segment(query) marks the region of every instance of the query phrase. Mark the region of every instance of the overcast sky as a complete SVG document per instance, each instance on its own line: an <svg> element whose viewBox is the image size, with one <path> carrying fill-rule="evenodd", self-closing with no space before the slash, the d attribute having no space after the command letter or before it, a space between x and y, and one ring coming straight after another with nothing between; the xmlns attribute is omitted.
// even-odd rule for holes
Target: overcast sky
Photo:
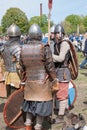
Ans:
<svg viewBox="0 0 87 130"><path fill-rule="evenodd" d="M66 16L73 14L83 15L86 16L87 14L87 0L71 0L73 1L69 0L53 0L53 4L51 12L51 19L55 24L59 23L64 20ZM29 19L34 16L39 16L40 14L40 3L42 3L42 13L47 15L48 17L48 11L49 13L48 6L48 0L0 0L0 22L1 24L1 20L4 14L6 13L7 9L14 7L16 7L20 9L25 13L28 18Z"/></svg>

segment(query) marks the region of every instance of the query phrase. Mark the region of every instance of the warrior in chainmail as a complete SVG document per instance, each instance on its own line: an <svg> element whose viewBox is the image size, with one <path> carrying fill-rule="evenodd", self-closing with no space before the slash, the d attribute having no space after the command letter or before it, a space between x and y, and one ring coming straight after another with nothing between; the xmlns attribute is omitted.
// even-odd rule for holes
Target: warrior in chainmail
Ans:
<svg viewBox="0 0 87 130"><path fill-rule="evenodd" d="M20 43L20 37L21 33L19 28L16 24L12 24L7 30L7 34L9 38L9 40L2 46L1 51L1 55L3 59L5 67L5 75L4 73L5 77L5 82L7 90L7 97L10 96L11 93L15 91L14 90L20 89L19 88L20 80L19 76L17 72L17 68L15 60L16 57L16 61L19 61Z"/></svg>
<svg viewBox="0 0 87 130"><path fill-rule="evenodd" d="M54 50L53 59L55 66L56 71L58 79L59 79L59 84L60 88L58 92L56 94L56 98L58 102L58 104L56 101L56 107L57 105L59 110L57 118L53 121L55 121L55 123L59 123L64 122L64 118L65 110L68 110L68 90L69 82L71 78L70 70L68 68L68 61L70 57L70 47L66 40L64 40L64 36L65 32L63 27L59 24L58 23L55 27L54 33L55 35L55 39Z"/></svg>
<svg viewBox="0 0 87 130"><path fill-rule="evenodd" d="M30 42L22 47L20 58L21 64L23 67L24 73L26 70L26 76L27 78L25 83L24 92L24 101L22 107L22 109L25 113L26 111L26 120L25 124L26 126L26 130L32 130L33 116L36 120L35 127L34 125L35 130L40 130L42 129L42 125L44 118L50 115L52 110L52 90L51 83L54 84L56 84L58 87L58 83L57 79L54 65L52 57L52 54L49 45L43 45L41 41L42 37L42 33L40 27L36 24L32 24L29 30ZM58 91L58 88L57 89Z"/></svg>

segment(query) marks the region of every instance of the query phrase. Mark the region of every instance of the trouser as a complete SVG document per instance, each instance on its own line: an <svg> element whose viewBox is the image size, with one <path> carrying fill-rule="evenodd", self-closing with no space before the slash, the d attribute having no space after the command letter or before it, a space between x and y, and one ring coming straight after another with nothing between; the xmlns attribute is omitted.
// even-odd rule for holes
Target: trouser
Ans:
<svg viewBox="0 0 87 130"><path fill-rule="evenodd" d="M58 115L64 115L65 111L65 109L68 109L68 90L69 82L61 82L60 84L59 82L60 88L60 89L56 94L57 98L59 102L59 111Z"/></svg>
<svg viewBox="0 0 87 130"><path fill-rule="evenodd" d="M41 130L43 121L44 119L44 117L37 115L36 118L36 122L35 127L34 125L35 130ZM27 113L26 116L26 120L25 125L28 126L32 126L33 122L32 123L33 117L32 113Z"/></svg>
<svg viewBox="0 0 87 130"><path fill-rule="evenodd" d="M84 68L85 64L86 66L87 60L87 56L82 62L80 65L80 68Z"/></svg>
<svg viewBox="0 0 87 130"><path fill-rule="evenodd" d="M58 115L64 115L65 111L65 109L68 109L68 99L66 99L62 101L59 101L59 110Z"/></svg>

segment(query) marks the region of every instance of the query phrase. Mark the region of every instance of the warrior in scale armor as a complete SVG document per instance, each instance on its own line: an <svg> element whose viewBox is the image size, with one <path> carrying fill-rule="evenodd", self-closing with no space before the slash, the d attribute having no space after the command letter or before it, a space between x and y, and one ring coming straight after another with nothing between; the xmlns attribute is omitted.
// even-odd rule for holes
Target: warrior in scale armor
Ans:
<svg viewBox="0 0 87 130"><path fill-rule="evenodd" d="M3 59L5 67L5 82L7 90L7 97L13 92L15 91L13 90L16 90L20 88L20 80L19 76L17 72L17 68L15 60L16 58L16 61L19 61L19 54L18 54L20 51L20 38L21 32L19 28L16 24L12 24L7 30L7 34L9 38L9 40L2 46L1 51L1 55Z"/></svg>
<svg viewBox="0 0 87 130"><path fill-rule="evenodd" d="M21 53L20 57L21 65L23 68L24 72L26 72L26 76L27 78L25 82L24 93L24 101L22 107L22 109L25 113L26 111L26 120L25 124L26 126L26 130L31 130L32 128L32 124L33 118L37 117L36 118L36 122L35 127L34 125L35 130L40 130L42 129L42 125L44 118L50 115L52 111L52 89L55 90L57 89L58 91L58 81L57 79L55 70L51 52L50 47L49 45L43 45L41 41L42 37L42 33L40 27L36 24L32 24L29 30L30 42L27 44L23 46L22 45ZM55 88L50 86L52 85L52 84L57 86L56 89L54 89Z"/></svg>

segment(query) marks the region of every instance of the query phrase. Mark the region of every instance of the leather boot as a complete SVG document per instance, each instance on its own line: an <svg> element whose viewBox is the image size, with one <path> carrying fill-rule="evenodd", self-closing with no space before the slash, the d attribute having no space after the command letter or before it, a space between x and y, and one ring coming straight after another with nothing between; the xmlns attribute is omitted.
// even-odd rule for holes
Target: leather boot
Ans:
<svg viewBox="0 0 87 130"><path fill-rule="evenodd" d="M30 126L26 126L25 130L32 130L32 127Z"/></svg>
<svg viewBox="0 0 87 130"><path fill-rule="evenodd" d="M69 115L69 109L65 109L65 111L64 115L67 116Z"/></svg>
<svg viewBox="0 0 87 130"><path fill-rule="evenodd" d="M53 124L65 123L64 122L64 115L57 115L59 116L55 119L53 119Z"/></svg>

